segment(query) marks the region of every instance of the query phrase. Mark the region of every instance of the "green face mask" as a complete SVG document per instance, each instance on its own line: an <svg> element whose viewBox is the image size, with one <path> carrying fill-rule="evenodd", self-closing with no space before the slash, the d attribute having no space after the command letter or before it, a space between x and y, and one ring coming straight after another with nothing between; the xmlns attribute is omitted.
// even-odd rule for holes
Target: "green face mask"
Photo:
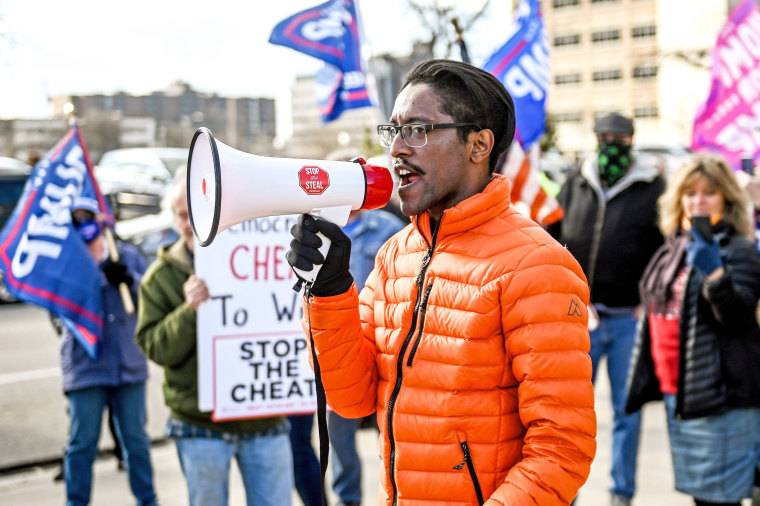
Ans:
<svg viewBox="0 0 760 506"><path fill-rule="evenodd" d="M612 186L626 174L631 162L630 154L632 146L618 142L605 143L600 141L598 145L598 168L600 179L608 187Z"/></svg>

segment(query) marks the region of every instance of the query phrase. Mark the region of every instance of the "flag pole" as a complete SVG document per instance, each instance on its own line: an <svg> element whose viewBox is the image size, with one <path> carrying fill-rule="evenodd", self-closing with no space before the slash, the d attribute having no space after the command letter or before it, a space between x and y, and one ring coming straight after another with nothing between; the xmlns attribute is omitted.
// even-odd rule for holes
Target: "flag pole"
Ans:
<svg viewBox="0 0 760 506"><path fill-rule="evenodd" d="M113 262L118 262L120 258L114 237L111 229L110 224L106 223L103 227L103 235L107 243L109 250L109 259ZM130 290L126 283L122 281L118 286L119 291L124 309L127 314L133 314L135 309ZM68 111L68 122L71 127L76 126L77 122L75 109L72 104ZM85 154L85 158L88 163L88 169L92 171L92 167L89 158L86 147L80 133L80 140Z"/></svg>
<svg viewBox="0 0 760 506"><path fill-rule="evenodd" d="M460 50L460 55L462 62L470 64L471 62L469 55L465 42L463 38L463 31L458 22L458 19L455 17L450 20L453 26L457 37L455 42L458 46Z"/></svg>

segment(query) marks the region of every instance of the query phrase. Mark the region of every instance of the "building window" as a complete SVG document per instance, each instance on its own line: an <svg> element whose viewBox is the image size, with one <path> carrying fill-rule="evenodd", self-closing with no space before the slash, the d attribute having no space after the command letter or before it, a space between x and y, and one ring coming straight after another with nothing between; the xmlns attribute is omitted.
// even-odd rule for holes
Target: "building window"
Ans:
<svg viewBox="0 0 760 506"><path fill-rule="evenodd" d="M576 6L579 4L579 0L553 0L552 4L553 8L557 9L565 7Z"/></svg>
<svg viewBox="0 0 760 506"><path fill-rule="evenodd" d="M634 39L652 38L656 36L656 25L647 25L641 26L633 27L631 31L631 37Z"/></svg>
<svg viewBox="0 0 760 506"><path fill-rule="evenodd" d="M655 105L648 106L634 107L633 114L635 118L653 118L658 117L658 109Z"/></svg>
<svg viewBox="0 0 760 506"><path fill-rule="evenodd" d="M599 43L617 40L621 38L620 29L615 29L613 30L606 30L593 32L591 36L592 43Z"/></svg>
<svg viewBox="0 0 760 506"><path fill-rule="evenodd" d="M566 113L556 113L552 115L553 119L556 123L567 122L578 122L582 121L582 112L568 112Z"/></svg>
<svg viewBox="0 0 760 506"><path fill-rule="evenodd" d="M554 81L555 85L561 86L564 85L569 85L576 84L581 82L581 73L569 73L567 74L560 74L555 76Z"/></svg>
<svg viewBox="0 0 760 506"><path fill-rule="evenodd" d="M559 36L554 37L553 44L556 47L564 46L577 45L580 43L580 34L573 34L569 35L565 35Z"/></svg>
<svg viewBox="0 0 760 506"><path fill-rule="evenodd" d="M614 69L612 70L607 70L597 71L593 72L592 77L593 81L598 82L603 81L607 81L618 80L622 79L622 71L618 69Z"/></svg>
<svg viewBox="0 0 760 506"><path fill-rule="evenodd" d="M658 67L655 65L644 65L640 66L634 67L633 72L633 79L650 79L656 77L658 72Z"/></svg>

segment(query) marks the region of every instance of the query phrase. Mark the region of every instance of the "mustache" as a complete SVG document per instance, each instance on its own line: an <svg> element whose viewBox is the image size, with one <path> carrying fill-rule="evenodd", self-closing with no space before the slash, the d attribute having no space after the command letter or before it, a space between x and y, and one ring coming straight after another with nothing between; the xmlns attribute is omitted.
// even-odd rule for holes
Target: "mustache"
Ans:
<svg viewBox="0 0 760 506"><path fill-rule="evenodd" d="M396 169L397 167L401 167L405 168L410 169L420 175L425 175L426 171L419 166L415 164L408 162L399 161L394 163L393 167Z"/></svg>

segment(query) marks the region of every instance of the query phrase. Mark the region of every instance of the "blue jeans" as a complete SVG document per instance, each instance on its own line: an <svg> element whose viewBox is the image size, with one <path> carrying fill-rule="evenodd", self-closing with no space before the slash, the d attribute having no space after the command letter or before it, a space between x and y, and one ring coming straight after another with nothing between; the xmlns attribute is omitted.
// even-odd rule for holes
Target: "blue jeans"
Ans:
<svg viewBox="0 0 760 506"><path fill-rule="evenodd" d="M150 441L145 430L146 418L145 391L145 383L141 382L117 387L91 387L67 392L71 425L69 438L64 457L64 470L67 500L66 506L77 506L89 504L92 485L92 467L98 451L98 442L101 430L103 410L109 404L113 412L116 434L121 443L130 486L139 506L156 504L150 456Z"/></svg>
<svg viewBox="0 0 760 506"><path fill-rule="evenodd" d="M611 390L614 417L613 422L611 472L613 484L610 490L612 493L631 498L635 492L635 474L641 422L641 411L627 416L624 410L626 398L626 380L635 337L636 319L631 315L600 315L598 328L590 332L590 354L593 366L593 381L595 382L598 364L603 356L607 356L607 369Z"/></svg>
<svg viewBox="0 0 760 506"><path fill-rule="evenodd" d="M190 506L228 506L228 486L230 462L234 456L242 476L248 506L287 506L291 504L293 481L292 458L290 444L287 432L271 431L271 433L235 436L230 434L225 439L206 437L175 437L174 439L183 473L187 482Z"/></svg>
<svg viewBox="0 0 760 506"><path fill-rule="evenodd" d="M340 501L344 503L361 503L361 464L356 445L356 432L362 419L347 419L334 412L330 411L327 415L328 428L331 444L333 450L331 460L333 471L333 490L338 496Z"/></svg>
<svg viewBox="0 0 760 506"><path fill-rule="evenodd" d="M311 442L311 436L314 418L314 413L305 415L291 415L287 417L291 425L290 438L293 455L295 486L305 506L322 506L321 481L321 470L320 463L316 455Z"/></svg>

